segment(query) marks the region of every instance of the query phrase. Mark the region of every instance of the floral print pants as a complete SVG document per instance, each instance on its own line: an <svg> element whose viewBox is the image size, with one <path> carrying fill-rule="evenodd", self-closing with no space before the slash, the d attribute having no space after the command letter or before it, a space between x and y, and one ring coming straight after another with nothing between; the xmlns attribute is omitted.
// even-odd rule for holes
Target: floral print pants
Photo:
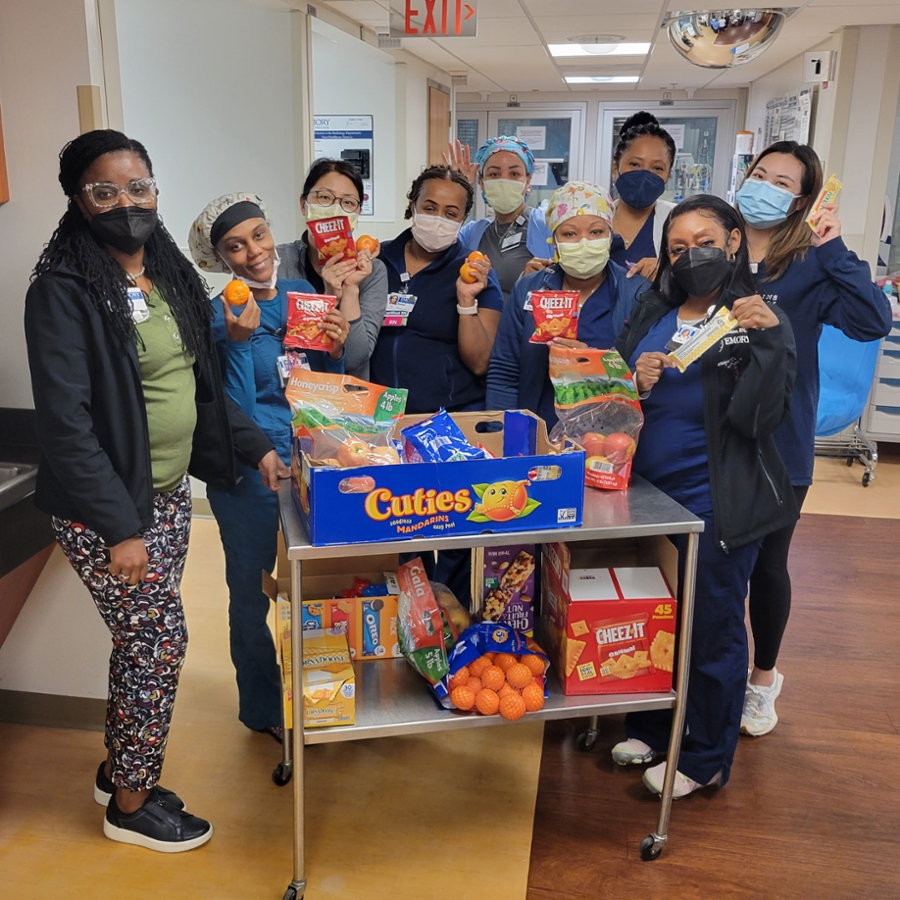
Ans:
<svg viewBox="0 0 900 900"><path fill-rule="evenodd" d="M56 539L89 591L112 636L105 743L111 753L113 782L119 787L135 790L152 787L158 782L163 763L180 671L184 660L188 637L179 589L188 547L191 517L190 485L187 478L173 491L154 495L154 524L142 533L150 562L146 578L136 585L124 584L109 573L110 552L101 537L80 523L52 518Z"/></svg>

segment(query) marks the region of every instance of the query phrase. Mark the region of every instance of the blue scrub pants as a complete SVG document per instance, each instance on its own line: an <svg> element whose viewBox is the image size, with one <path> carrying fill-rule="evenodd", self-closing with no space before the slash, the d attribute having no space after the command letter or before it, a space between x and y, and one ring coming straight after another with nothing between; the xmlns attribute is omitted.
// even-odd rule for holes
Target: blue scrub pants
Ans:
<svg viewBox="0 0 900 900"><path fill-rule="evenodd" d="M259 730L281 725L281 682L274 641L267 623L270 600L262 591L262 571L272 571L276 559L278 519L276 494L263 485L260 472L238 461L236 465L240 482L229 492L208 487L208 498L218 524L225 555L226 579L229 591L229 618L231 659L235 668L239 697L239 720L249 728Z"/></svg>
<svg viewBox="0 0 900 900"><path fill-rule="evenodd" d="M705 531L700 534L685 731L677 771L701 784L707 784L721 771L721 785L727 783L739 737L748 666L748 647L745 623L745 604L750 576L762 541L757 541L725 553L717 544L712 519L704 515ZM658 752L667 751L673 711L669 709L629 714L626 718L626 735L642 741ZM674 539L679 551L682 570L687 541L684 535Z"/></svg>

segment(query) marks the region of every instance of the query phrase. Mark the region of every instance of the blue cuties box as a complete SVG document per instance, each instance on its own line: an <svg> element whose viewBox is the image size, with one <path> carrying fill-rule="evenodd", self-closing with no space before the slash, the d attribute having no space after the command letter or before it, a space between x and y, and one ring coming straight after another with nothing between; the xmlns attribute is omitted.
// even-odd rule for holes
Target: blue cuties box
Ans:
<svg viewBox="0 0 900 900"><path fill-rule="evenodd" d="M302 521L313 546L543 529L582 525L585 457L583 452L553 453L543 420L525 411L455 413L451 416L472 444L480 444L498 458L340 468L311 461L295 439L292 453L293 495ZM428 419L424 416L404 416L400 428Z"/></svg>

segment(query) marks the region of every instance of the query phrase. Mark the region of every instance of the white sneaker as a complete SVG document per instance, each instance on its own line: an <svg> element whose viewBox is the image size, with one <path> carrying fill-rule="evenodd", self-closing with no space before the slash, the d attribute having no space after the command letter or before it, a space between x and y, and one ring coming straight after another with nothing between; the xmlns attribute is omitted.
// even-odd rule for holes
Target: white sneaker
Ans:
<svg viewBox="0 0 900 900"><path fill-rule="evenodd" d="M616 744L612 750L612 759L621 766L632 764L638 765L650 762L659 755L648 744L633 738Z"/></svg>
<svg viewBox="0 0 900 900"><path fill-rule="evenodd" d="M758 686L747 682L741 721L741 733L753 736L760 736L771 732L779 721L775 709L775 701L780 694L785 677L775 669L775 682L770 686Z"/></svg>
<svg viewBox="0 0 900 900"><path fill-rule="evenodd" d="M697 782L685 776L680 772L676 771L675 781L673 791L673 799L680 799L699 789L720 784L721 774L717 773L712 780L705 785ZM664 761L644 772L642 780L645 785L652 792L662 795L667 763Z"/></svg>

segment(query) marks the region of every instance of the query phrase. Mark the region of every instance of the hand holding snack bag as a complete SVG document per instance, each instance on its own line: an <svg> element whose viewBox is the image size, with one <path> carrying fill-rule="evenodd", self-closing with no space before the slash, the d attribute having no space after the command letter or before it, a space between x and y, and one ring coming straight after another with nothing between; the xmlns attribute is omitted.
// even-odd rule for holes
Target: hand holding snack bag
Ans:
<svg viewBox="0 0 900 900"><path fill-rule="evenodd" d="M283 343L285 347L291 348L324 350L330 353L334 348L334 338L323 327L327 316L336 309L337 300L336 296L293 292L287 292L288 310L286 334Z"/></svg>
<svg viewBox="0 0 900 900"><path fill-rule="evenodd" d="M549 361L549 374L554 387L555 407L559 420L549 436L553 443L562 443L566 439L572 440L586 451L585 483L592 487L617 490L626 490L630 481L631 463L643 418L632 374L622 357L615 350L574 349L551 345Z"/></svg>
<svg viewBox="0 0 900 900"><path fill-rule="evenodd" d="M536 326L534 333L528 340L533 343L548 343L560 338L568 340L577 340L577 320L579 308L579 293L567 291L531 291L528 296Z"/></svg>
<svg viewBox="0 0 900 900"><path fill-rule="evenodd" d="M340 255L345 259L355 258L357 253L350 226L349 218L345 215L336 217L309 221L307 227L319 256L319 262L324 265L331 258Z"/></svg>
<svg viewBox="0 0 900 900"><path fill-rule="evenodd" d="M313 459L331 465L350 468L355 466L397 464L401 461L392 439L395 427L405 410L407 394L405 389L388 388L348 376L293 369L284 395L293 411L293 427L303 452Z"/></svg>

